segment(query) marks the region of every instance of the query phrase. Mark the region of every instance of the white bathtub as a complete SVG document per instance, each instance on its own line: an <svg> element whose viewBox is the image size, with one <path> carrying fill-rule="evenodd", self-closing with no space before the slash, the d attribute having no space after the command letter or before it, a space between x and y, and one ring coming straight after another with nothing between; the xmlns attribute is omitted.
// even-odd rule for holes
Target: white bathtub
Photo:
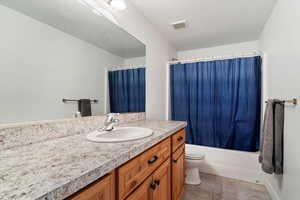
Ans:
<svg viewBox="0 0 300 200"><path fill-rule="evenodd" d="M222 149L196 145L189 145L189 149L193 151L202 151L205 155L205 161L200 170L201 172L206 173L218 175L231 178L258 183L263 183L262 174L258 160L258 153L247 152L231 150Z"/></svg>

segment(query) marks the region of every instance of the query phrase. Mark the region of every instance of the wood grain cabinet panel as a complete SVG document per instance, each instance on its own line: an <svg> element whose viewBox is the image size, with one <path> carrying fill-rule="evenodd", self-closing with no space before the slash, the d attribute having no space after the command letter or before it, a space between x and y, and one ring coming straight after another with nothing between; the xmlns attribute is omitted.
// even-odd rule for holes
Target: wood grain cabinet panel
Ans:
<svg viewBox="0 0 300 200"><path fill-rule="evenodd" d="M172 159L172 200L180 200L182 197L184 190L184 177L185 179L184 170L184 164L185 158L184 149L184 145L183 145L173 154Z"/></svg>
<svg viewBox="0 0 300 200"><path fill-rule="evenodd" d="M156 184L156 188L153 191L153 200L171 200L171 170L170 159L168 159L153 175L153 183Z"/></svg>
<svg viewBox="0 0 300 200"><path fill-rule="evenodd" d="M172 136L172 152L175 152L180 146L185 144L186 137L185 130L186 129L183 129L179 131L173 135Z"/></svg>
<svg viewBox="0 0 300 200"><path fill-rule="evenodd" d="M133 159L122 166L118 170L118 199L123 200L150 175L168 158L170 157L171 149L171 142L170 137L145 152L139 156Z"/></svg>
<svg viewBox="0 0 300 200"><path fill-rule="evenodd" d="M152 190L150 186L151 186L152 182L152 177L149 177L146 181L133 192L126 200L152 200Z"/></svg>
<svg viewBox="0 0 300 200"><path fill-rule="evenodd" d="M84 189L83 190L68 198L66 199L69 200L115 200L115 175L116 174L112 173L103 178Z"/></svg>

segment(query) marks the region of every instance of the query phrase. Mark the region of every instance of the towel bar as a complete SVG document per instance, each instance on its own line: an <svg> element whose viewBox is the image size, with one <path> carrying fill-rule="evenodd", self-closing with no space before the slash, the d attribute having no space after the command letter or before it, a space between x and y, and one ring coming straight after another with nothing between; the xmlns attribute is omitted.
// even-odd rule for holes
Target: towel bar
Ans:
<svg viewBox="0 0 300 200"><path fill-rule="evenodd" d="M63 99L63 101L62 99L63 103L74 102L78 102L81 100L71 99ZM91 100L91 103L95 103L94 104L98 103L98 101L96 98L95 100Z"/></svg>
<svg viewBox="0 0 300 200"><path fill-rule="evenodd" d="M289 103L294 105L295 106L299 105L298 104L298 99L296 98L294 98L290 100L283 100L279 102L282 103ZM264 102L267 103L267 101Z"/></svg>

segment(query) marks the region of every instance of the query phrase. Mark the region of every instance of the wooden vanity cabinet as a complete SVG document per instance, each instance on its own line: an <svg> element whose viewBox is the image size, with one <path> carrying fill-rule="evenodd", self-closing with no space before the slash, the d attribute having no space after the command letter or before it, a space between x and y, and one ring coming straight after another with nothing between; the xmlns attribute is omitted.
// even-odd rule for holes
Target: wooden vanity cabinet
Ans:
<svg viewBox="0 0 300 200"><path fill-rule="evenodd" d="M118 200L123 200L133 191L150 175L166 160L170 158L171 152L171 139L167 138L158 144L143 153L135 158L129 161L117 169Z"/></svg>
<svg viewBox="0 0 300 200"><path fill-rule="evenodd" d="M147 181L148 188L148 192L144 192L145 196L147 193L147 200L179 200L182 198L184 190L185 168L185 142L186 136L185 129L182 129L163 141L129 162L118 169L119 191L117 192L119 196L118 200L124 200L124 196L130 195L127 199L133 200L137 199L138 200L141 195L140 184L144 179L143 177L152 174L147 180L150 180L150 186ZM149 164L145 164L147 160L154 158L158 154L156 164L150 171L149 168ZM131 193L135 188L139 188L135 192ZM141 187L147 187L144 182ZM153 173L153 168L158 169ZM161 164L167 158L169 159L162 164Z"/></svg>
<svg viewBox="0 0 300 200"><path fill-rule="evenodd" d="M68 198L66 200L181 200L184 189L184 180L185 134L185 130L182 129L136 157L132 159L109 174L87 187Z"/></svg>

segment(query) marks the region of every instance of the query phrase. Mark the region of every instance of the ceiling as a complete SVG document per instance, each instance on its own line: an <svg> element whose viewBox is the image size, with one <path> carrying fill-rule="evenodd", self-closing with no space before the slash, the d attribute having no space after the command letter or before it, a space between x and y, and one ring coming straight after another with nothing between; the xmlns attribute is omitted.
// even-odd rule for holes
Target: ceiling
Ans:
<svg viewBox="0 0 300 200"><path fill-rule="evenodd" d="M56 28L99 47L107 51L124 58L128 58L145 56L145 45L103 16L96 15L89 9L80 4L77 0L0 0L0 4L6 6Z"/></svg>
<svg viewBox="0 0 300 200"><path fill-rule="evenodd" d="M128 0L139 10L143 13L145 17L163 33L178 50L185 50L223 45L233 43L249 41L258 39L268 18L271 13L276 0ZM176 21L183 20L187 20L188 25L186 29L174 30L170 24Z"/></svg>

